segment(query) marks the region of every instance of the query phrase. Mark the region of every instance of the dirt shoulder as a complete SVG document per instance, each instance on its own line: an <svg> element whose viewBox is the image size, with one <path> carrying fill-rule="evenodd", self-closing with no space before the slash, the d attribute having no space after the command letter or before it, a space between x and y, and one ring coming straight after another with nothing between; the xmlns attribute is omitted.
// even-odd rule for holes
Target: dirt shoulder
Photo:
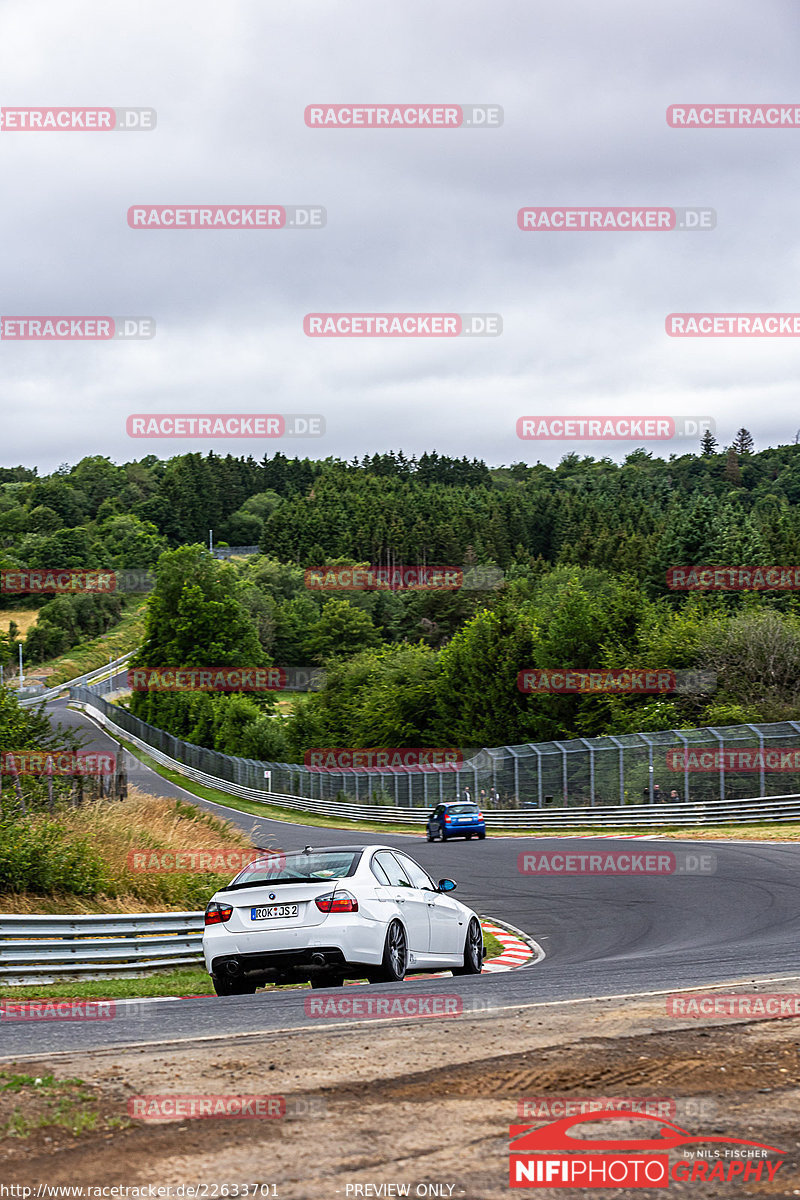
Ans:
<svg viewBox="0 0 800 1200"><path fill-rule="evenodd" d="M6 1079L18 1074L31 1078L80 1079L83 1108L83 1132L41 1121L46 1108L39 1084L0 1091L0 1127L12 1118L28 1135L8 1131L0 1142L0 1177L13 1183L125 1186L199 1184L215 1185L274 1184L279 1200L320 1200L394 1193L354 1189L356 1185L409 1184L411 1195L438 1195L486 1200L508 1196L508 1125L526 1120L517 1110L523 1099L650 1098L649 1110L699 1134L747 1138L779 1147L787 1156L772 1184L670 1183L672 1194L699 1197L800 1194L798 1123L800 1019L713 1022L667 1018L663 996L650 999L552 1005L446 1020L374 1022L346 1028L263 1035L54 1056L46 1060L0 1061ZM184 1118L156 1124L128 1120L128 1100L153 1094L284 1096L286 1115L276 1119ZM544 1121L563 1114L558 1107L547 1117L539 1100L527 1108L528 1120ZM588 1195L585 1191L538 1189L538 1196ZM635 1191L642 1198L664 1192Z"/></svg>

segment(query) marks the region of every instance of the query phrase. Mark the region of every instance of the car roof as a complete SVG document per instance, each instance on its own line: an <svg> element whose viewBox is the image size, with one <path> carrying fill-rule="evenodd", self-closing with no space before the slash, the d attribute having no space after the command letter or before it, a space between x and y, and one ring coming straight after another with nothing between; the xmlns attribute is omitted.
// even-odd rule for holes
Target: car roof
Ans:
<svg viewBox="0 0 800 1200"><path fill-rule="evenodd" d="M285 851L282 853L291 854L301 854L307 851L314 853L327 852L350 852L369 851L379 849L393 849L392 847L382 844L349 844L345 845L323 845L307 846L302 849L291 851Z"/></svg>

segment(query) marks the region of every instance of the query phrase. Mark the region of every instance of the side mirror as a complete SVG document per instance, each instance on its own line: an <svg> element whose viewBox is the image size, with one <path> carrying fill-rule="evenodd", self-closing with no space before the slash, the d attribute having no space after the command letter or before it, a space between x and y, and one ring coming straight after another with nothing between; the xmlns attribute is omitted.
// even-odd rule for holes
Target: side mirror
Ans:
<svg viewBox="0 0 800 1200"><path fill-rule="evenodd" d="M450 879L444 878L439 880L438 885L438 890L443 893L455 890L457 886L456 882Z"/></svg>

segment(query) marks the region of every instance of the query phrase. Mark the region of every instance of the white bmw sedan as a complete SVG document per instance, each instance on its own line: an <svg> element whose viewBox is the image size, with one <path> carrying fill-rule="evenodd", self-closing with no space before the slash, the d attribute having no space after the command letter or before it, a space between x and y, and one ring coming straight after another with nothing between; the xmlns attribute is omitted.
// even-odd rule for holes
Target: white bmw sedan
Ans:
<svg viewBox="0 0 800 1200"><path fill-rule="evenodd" d="M476 913L450 896L457 884L444 878L436 886L426 872L403 851L383 846L307 847L304 851L267 853L244 869L227 887L216 893L205 909L204 960L218 995L249 994L266 982L310 981L313 987L339 986L345 978L367 978L371 983L401 981L407 973L450 969L455 974L480 974L483 960L483 935Z"/></svg>

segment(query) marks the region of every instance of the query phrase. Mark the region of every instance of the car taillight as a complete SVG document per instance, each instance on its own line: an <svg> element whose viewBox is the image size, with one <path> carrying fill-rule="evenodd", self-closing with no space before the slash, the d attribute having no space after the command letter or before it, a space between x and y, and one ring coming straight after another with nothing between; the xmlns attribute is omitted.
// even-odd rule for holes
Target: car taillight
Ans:
<svg viewBox="0 0 800 1200"><path fill-rule="evenodd" d="M204 918L204 924L207 926L228 921L231 917L233 912L233 906L229 905L222 905L212 901L208 905L205 911Z"/></svg>
<svg viewBox="0 0 800 1200"><path fill-rule="evenodd" d="M450 815L446 813L444 816L444 819L445 823L449 823L451 819Z"/></svg>
<svg viewBox="0 0 800 1200"><path fill-rule="evenodd" d="M346 891L338 891L315 897L315 903L319 910L326 913L358 912L358 902L355 896Z"/></svg>
<svg viewBox="0 0 800 1200"><path fill-rule="evenodd" d="M481 811L479 811L477 815L477 816L479 820L484 820L483 815Z"/></svg>

